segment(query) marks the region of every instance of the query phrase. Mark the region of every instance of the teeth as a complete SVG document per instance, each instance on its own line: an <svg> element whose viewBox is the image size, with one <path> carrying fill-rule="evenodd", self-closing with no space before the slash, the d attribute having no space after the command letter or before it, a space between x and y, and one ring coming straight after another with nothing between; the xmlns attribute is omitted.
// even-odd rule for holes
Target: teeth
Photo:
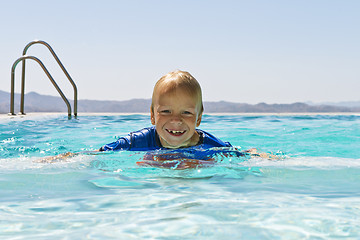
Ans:
<svg viewBox="0 0 360 240"><path fill-rule="evenodd" d="M167 130L171 133L176 134L180 134L186 132L184 131L179 131Z"/></svg>

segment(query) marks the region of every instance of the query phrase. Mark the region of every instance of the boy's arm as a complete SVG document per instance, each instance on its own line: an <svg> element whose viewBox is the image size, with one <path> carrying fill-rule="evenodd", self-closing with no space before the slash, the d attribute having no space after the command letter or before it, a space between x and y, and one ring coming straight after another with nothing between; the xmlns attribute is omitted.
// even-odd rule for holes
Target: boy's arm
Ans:
<svg viewBox="0 0 360 240"><path fill-rule="evenodd" d="M259 151L255 148L250 148L252 149L245 150L244 152L249 154L252 157L259 157L267 159L279 159L279 157L275 155L262 152L257 152Z"/></svg>
<svg viewBox="0 0 360 240"><path fill-rule="evenodd" d="M55 162L62 161L69 159L82 153L91 154L96 154L100 152L99 150L95 150L93 151L88 151L84 152L76 153L69 152L61 154L55 156L51 156L42 158L35 160L35 162L44 163L51 163Z"/></svg>
<svg viewBox="0 0 360 240"><path fill-rule="evenodd" d="M51 163L60 161L64 161L80 154L97 154L104 151L113 151L115 150L124 148L124 149L128 148L129 144L129 143L126 138L121 138L116 141L112 143L104 145L100 149L92 151L86 151L78 153L74 153L70 152L65 153L54 156L46 157L35 160L35 162L46 163Z"/></svg>

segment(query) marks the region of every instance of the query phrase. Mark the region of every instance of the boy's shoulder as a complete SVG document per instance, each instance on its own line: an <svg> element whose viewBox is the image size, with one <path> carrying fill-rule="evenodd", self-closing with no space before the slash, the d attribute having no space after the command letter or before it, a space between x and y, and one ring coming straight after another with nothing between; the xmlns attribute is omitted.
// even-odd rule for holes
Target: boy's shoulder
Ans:
<svg viewBox="0 0 360 240"><path fill-rule="evenodd" d="M149 126L151 127L146 127L139 130L137 130L132 132L131 131L129 135L141 135L145 136L146 135L150 135L155 134L156 130L155 131L155 126Z"/></svg>
<svg viewBox="0 0 360 240"><path fill-rule="evenodd" d="M154 126L150 126L152 127L146 127L142 129L135 131L129 133L128 137L130 138L129 141L131 145L129 150L149 150L158 149L159 145L156 136L156 131Z"/></svg>
<svg viewBox="0 0 360 240"><path fill-rule="evenodd" d="M232 146L229 142L225 142L206 131L200 129L196 129L197 131L203 139L202 141L204 145L211 147L232 147Z"/></svg>

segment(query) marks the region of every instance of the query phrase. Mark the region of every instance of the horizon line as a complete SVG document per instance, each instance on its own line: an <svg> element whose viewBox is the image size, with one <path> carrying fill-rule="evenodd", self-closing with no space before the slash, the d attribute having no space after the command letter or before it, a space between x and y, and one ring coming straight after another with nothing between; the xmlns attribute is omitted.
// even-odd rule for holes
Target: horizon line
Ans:
<svg viewBox="0 0 360 240"><path fill-rule="evenodd" d="M358 100L349 100L333 101L329 101L317 102L308 100L306 101L296 101L284 103L280 103L276 102L272 103L264 102L265 101L254 103L242 102L238 102L227 100L203 100L203 102L214 103L224 102L227 103L244 104L253 105L264 104L273 105L277 104L282 105L289 105L299 103L301 103L309 105L325 105L332 104L353 103L360 103L360 99ZM123 100L119 100L89 99L86 98L82 99L78 99L78 101L113 101L118 102L136 100L151 100L151 98L134 98ZM43 96L55 97L56 98L61 98L61 96L42 94L44 93L39 93L34 91L31 91L24 94L27 95L33 93ZM3 92L10 95L10 92L5 91L0 89L0 93L1 91ZM15 92L15 95L19 95L22 93ZM74 99L70 98L67 99L70 101L74 101Z"/></svg>

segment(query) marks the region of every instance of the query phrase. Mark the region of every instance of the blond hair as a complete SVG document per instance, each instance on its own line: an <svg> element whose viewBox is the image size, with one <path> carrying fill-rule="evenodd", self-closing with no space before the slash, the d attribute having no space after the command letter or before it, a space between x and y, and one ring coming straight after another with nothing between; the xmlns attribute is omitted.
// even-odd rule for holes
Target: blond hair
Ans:
<svg viewBox="0 0 360 240"><path fill-rule="evenodd" d="M152 98L151 110L153 111L154 105L154 99L156 96L156 94L160 94L160 95L171 92L175 91L177 89L182 89L186 91L189 95L197 97L200 103L200 110L199 114L203 114L202 113L204 109L202 99L202 93L200 85L196 79L188 72L179 70L177 70L168 73L160 78L157 82L154 87ZM159 93L159 88L161 90Z"/></svg>

